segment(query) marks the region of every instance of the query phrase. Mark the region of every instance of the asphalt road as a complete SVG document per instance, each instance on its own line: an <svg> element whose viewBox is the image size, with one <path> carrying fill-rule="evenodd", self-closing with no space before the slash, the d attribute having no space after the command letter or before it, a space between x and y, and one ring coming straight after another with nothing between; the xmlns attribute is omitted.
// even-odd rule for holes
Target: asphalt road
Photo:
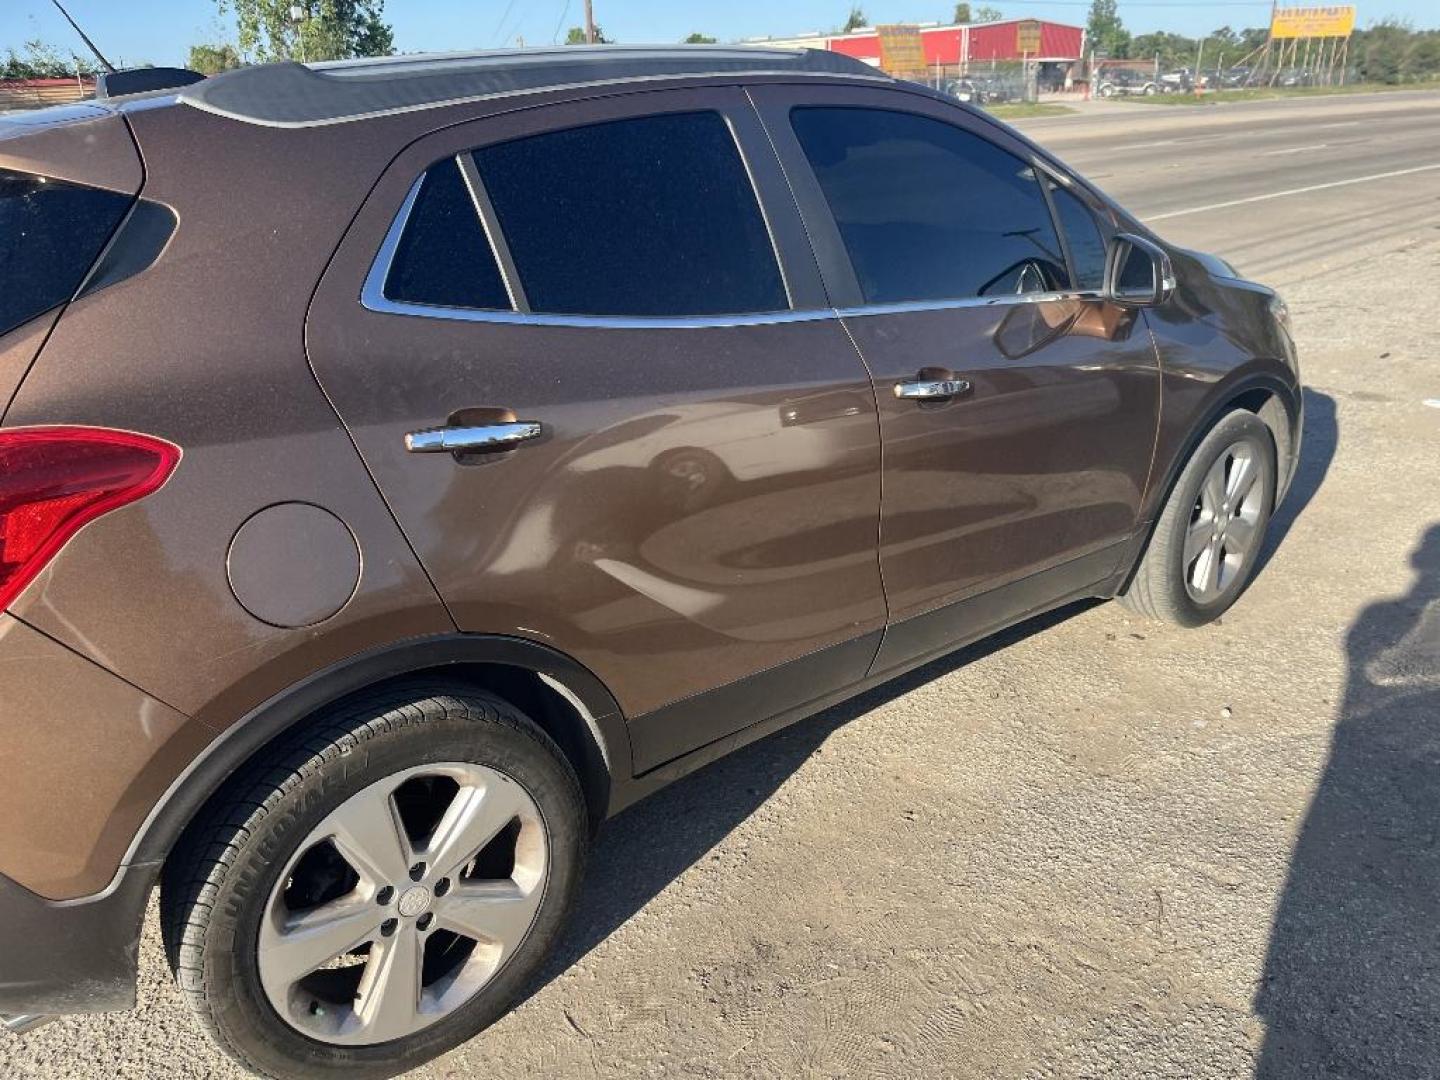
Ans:
<svg viewBox="0 0 1440 1080"><path fill-rule="evenodd" d="M1223 623L1188 632L1131 618L1115 605L1082 605L1021 627L741 752L625 813L601 837L576 925L540 986L486 1035L422 1071L425 1076L567 1077L1335 1077L1410 1080L1440 1073L1440 380L1434 324L1440 305L1440 95L1392 95L1200 108L1124 105L1022 125L1178 242L1209 248L1284 290L1293 310L1309 394L1304 459L1294 492L1277 517L1263 574ZM227 1076L170 991L152 930L145 942L138 1012L60 1021L25 1038L0 1041L0 1072L12 1077Z"/></svg>

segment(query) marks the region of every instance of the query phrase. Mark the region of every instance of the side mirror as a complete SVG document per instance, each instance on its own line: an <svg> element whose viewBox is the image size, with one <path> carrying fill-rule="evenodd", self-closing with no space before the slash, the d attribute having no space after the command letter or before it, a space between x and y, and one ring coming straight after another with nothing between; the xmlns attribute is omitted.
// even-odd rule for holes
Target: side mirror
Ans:
<svg viewBox="0 0 1440 1080"><path fill-rule="evenodd" d="M1107 256L1104 297L1118 304L1136 307L1161 305L1169 299L1176 285L1172 263L1165 251L1153 242L1135 234L1121 233L1112 240Z"/></svg>

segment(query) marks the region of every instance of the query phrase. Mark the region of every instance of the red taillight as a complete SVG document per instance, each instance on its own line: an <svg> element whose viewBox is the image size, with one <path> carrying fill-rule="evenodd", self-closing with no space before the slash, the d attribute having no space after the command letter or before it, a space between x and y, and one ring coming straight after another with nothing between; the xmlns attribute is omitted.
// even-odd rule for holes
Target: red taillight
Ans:
<svg viewBox="0 0 1440 1080"><path fill-rule="evenodd" d="M152 493L165 483L181 457L178 446L144 435L100 428L72 427L43 427L0 430L0 609L6 608L58 551L83 526L106 513Z"/></svg>

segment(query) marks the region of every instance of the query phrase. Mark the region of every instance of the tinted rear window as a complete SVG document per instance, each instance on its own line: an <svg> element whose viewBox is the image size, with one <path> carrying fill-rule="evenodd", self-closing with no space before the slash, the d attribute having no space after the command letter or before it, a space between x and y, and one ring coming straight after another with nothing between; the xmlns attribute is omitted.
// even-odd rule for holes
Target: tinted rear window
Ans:
<svg viewBox="0 0 1440 1080"><path fill-rule="evenodd" d="M867 302L961 299L1064 289L1068 276L1051 216L1032 166L984 139L946 122L916 114L868 108L803 107L791 111L792 126L819 181Z"/></svg>
<svg viewBox="0 0 1440 1080"><path fill-rule="evenodd" d="M133 200L129 196L0 168L0 333L5 333L28 320L71 299Z"/></svg>
<svg viewBox="0 0 1440 1080"><path fill-rule="evenodd" d="M387 275L384 292L390 300L450 307L508 309L512 308L499 269L458 164L452 157L436 164L426 172Z"/></svg>
<svg viewBox="0 0 1440 1080"><path fill-rule="evenodd" d="M476 150L475 159L533 312L611 316L695 316L778 311L788 306L782 279L753 188L727 124L717 112L693 112L621 120L541 134Z"/></svg>

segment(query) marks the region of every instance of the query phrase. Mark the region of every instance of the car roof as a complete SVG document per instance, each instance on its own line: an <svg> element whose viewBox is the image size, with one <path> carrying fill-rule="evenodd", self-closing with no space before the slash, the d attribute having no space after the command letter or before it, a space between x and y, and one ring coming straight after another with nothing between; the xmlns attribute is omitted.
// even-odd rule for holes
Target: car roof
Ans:
<svg viewBox="0 0 1440 1080"><path fill-rule="evenodd" d="M824 50L742 46L620 46L609 45L417 55L307 64L289 62L239 69L179 89L179 101L207 111L266 126L299 127L337 123L467 101L569 87L683 77L778 74L892 80L865 62Z"/></svg>

